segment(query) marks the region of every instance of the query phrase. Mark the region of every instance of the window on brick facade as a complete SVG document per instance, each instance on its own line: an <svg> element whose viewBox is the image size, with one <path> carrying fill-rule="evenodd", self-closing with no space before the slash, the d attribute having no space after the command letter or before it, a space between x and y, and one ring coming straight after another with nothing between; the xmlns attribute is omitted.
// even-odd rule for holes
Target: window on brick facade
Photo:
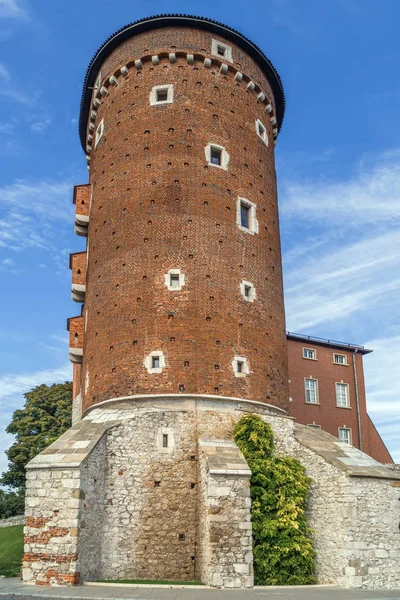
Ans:
<svg viewBox="0 0 400 600"><path fill-rule="evenodd" d="M103 135L104 131L104 118L99 124L96 130L95 139L95 149Z"/></svg>
<svg viewBox="0 0 400 600"><path fill-rule="evenodd" d="M101 82L101 72L99 72L98 77L97 77L94 85L94 89L96 92L99 88L100 90Z"/></svg>
<svg viewBox="0 0 400 600"><path fill-rule="evenodd" d="M165 359L164 355L162 351L152 351L145 359L144 364L149 374L161 373L163 369L166 365L165 364Z"/></svg>
<svg viewBox="0 0 400 600"><path fill-rule="evenodd" d="M349 388L348 384L342 383L343 382L339 383L336 383L336 403L338 407L343 407L348 408L350 404L349 401Z"/></svg>
<svg viewBox="0 0 400 600"><path fill-rule="evenodd" d="M339 427L338 430L338 435L339 439L343 442L351 445L352 443L352 433L350 428L344 427Z"/></svg>
<svg viewBox="0 0 400 600"><path fill-rule="evenodd" d="M218 148L214 147L211 147L210 161L212 164L220 166L221 164L221 160L222 150Z"/></svg>
<svg viewBox="0 0 400 600"><path fill-rule="evenodd" d="M343 365L347 365L347 357L346 355L338 354L335 353L334 356L334 363L337 364Z"/></svg>
<svg viewBox="0 0 400 600"><path fill-rule="evenodd" d="M257 135L260 137L267 147L268 147L268 136L266 128L262 122L258 119L257 119L255 124L256 130Z"/></svg>
<svg viewBox="0 0 400 600"><path fill-rule="evenodd" d="M316 354L315 350L307 348L303 348L303 357L309 359L316 359Z"/></svg>
<svg viewBox="0 0 400 600"><path fill-rule="evenodd" d="M230 158L228 153L225 148L217 144L211 143L205 147L205 155L208 165L226 170L227 170Z"/></svg>
<svg viewBox="0 0 400 600"><path fill-rule="evenodd" d="M235 356L232 362L232 366L235 377L246 377L249 373L249 368L247 360L245 357L237 356Z"/></svg>
<svg viewBox="0 0 400 600"><path fill-rule="evenodd" d="M153 87L150 94L150 106L157 105L164 105L168 104L173 103L173 84L168 84L166 85L161 85Z"/></svg>
<svg viewBox="0 0 400 600"><path fill-rule="evenodd" d="M238 198L237 203L237 210L236 221L239 228L243 231L253 234L258 233L258 222L256 218L256 205L248 200L243 198Z"/></svg>
<svg viewBox="0 0 400 600"><path fill-rule="evenodd" d="M169 291L180 291L185 284L185 274L181 273L180 269L170 269L164 276L164 282Z"/></svg>
<svg viewBox="0 0 400 600"><path fill-rule="evenodd" d="M212 55L217 56L226 60L232 63L232 47L225 43L215 39L213 39L212 42L211 51Z"/></svg>
<svg viewBox="0 0 400 600"><path fill-rule="evenodd" d="M306 378L305 381L305 389L306 403L314 404L318 404L319 403L318 396L318 381L315 379L310 378Z"/></svg>
<svg viewBox="0 0 400 600"><path fill-rule="evenodd" d="M252 302L255 300L256 296L256 292L253 284L250 282L243 280L240 284L240 291L245 301Z"/></svg>

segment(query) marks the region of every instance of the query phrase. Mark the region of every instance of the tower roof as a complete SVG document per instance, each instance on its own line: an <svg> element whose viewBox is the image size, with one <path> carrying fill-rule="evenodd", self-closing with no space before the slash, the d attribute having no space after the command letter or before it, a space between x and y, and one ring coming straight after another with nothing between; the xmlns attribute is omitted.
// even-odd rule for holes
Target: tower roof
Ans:
<svg viewBox="0 0 400 600"><path fill-rule="evenodd" d="M281 78L272 63L265 55L260 48L250 40L234 29L210 19L188 15L166 14L141 19L122 28L109 37L96 52L90 63L86 73L83 89L80 109L79 132L82 148L86 147L86 129L92 90L96 77L101 65L114 50L126 40L138 34L148 30L171 26L183 26L204 29L222 36L244 49L256 62L264 72L271 86L275 98L278 127L280 129L283 121L285 109L285 97Z"/></svg>

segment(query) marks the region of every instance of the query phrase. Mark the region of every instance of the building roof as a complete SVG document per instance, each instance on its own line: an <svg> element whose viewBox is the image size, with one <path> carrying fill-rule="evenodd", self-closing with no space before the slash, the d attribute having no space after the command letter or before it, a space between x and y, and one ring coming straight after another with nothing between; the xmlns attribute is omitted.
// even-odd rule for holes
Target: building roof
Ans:
<svg viewBox="0 0 400 600"><path fill-rule="evenodd" d="M171 26L184 26L207 30L219 35L231 41L246 51L256 62L264 72L271 86L275 98L278 129L280 129L283 121L285 109L285 97L282 83L279 75L271 62L257 45L234 29L213 20L197 16L174 14L165 14L141 19L122 28L108 38L97 51L91 61L87 70L84 83L80 110L79 129L80 140L84 150L86 146L86 130L92 92L96 77L101 65L114 50L126 40L142 32L153 29Z"/></svg>
<svg viewBox="0 0 400 600"><path fill-rule="evenodd" d="M345 342L321 338L308 335L300 334L291 332L287 332L287 339L290 340L297 341L305 343L331 347L338 349L351 351L359 353L363 355L373 352L373 349L368 349L361 345L357 345Z"/></svg>

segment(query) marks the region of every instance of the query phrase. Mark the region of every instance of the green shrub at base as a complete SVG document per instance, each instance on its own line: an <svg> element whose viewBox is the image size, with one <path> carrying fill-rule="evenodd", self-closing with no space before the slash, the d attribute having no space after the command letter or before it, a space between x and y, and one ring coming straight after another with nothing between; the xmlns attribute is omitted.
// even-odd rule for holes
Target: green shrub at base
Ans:
<svg viewBox="0 0 400 600"><path fill-rule="evenodd" d="M305 475L305 469L297 459L276 455L273 432L270 426L256 415L248 415L241 418L236 425L233 432L233 438L245 457L252 473L251 482L251 514L252 518L255 585L298 585L315 583L314 569L315 555L311 538L311 530L307 527L305 508L311 480Z"/></svg>

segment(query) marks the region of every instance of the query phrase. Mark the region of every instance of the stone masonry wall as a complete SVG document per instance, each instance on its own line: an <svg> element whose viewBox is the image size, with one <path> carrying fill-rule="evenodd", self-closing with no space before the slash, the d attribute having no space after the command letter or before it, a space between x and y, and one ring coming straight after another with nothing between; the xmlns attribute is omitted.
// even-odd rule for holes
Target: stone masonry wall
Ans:
<svg viewBox="0 0 400 600"><path fill-rule="evenodd" d="M200 463L199 518L199 560L201 581L212 586L240 588L253 586L253 566L250 488L251 473L243 456L232 440L199 440L200 449L199 458Z"/></svg>
<svg viewBox="0 0 400 600"><path fill-rule="evenodd" d="M214 585L245 586L250 585L249 558L249 537L242 528L248 516L248 489L242 479L211 471L212 461L208 458L208 473L198 445L199 439L228 440L234 424L244 413L257 412L274 428L277 451L300 459L312 481L308 515L317 551L317 575L319 583L333 583L345 587L381 588L400 584L398 565L400 548L399 523L399 475L326 433L295 425L292 419L279 416L267 407L253 403L183 397L157 398L135 403L123 400L94 410L28 465L27 488L27 516L24 581L42 584L71 584L90 579L142 578L186 580L201 579ZM238 540L244 548L237 555ZM168 436L167 448L163 444L163 435ZM202 470L199 477L199 456Z"/></svg>

